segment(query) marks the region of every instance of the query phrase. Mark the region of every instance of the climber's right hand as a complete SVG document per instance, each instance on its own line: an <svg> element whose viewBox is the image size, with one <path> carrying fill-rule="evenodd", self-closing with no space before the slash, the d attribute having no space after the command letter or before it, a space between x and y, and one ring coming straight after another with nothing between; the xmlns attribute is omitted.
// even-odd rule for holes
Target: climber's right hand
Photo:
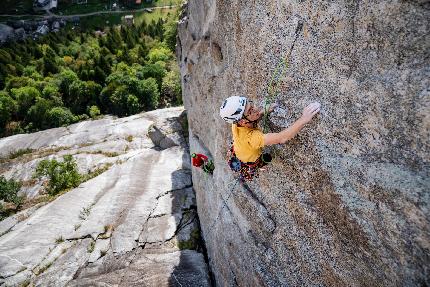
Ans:
<svg viewBox="0 0 430 287"><path fill-rule="evenodd" d="M304 108L303 113L300 119L305 124L309 123L312 119L320 110L320 106L322 106L317 102L315 102L310 104Z"/></svg>

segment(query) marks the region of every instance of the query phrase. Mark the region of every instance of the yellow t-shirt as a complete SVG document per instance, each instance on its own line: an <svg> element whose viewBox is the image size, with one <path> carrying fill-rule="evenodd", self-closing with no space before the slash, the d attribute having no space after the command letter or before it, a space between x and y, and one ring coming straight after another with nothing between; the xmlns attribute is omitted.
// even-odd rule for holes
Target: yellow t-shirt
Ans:
<svg viewBox="0 0 430 287"><path fill-rule="evenodd" d="M232 124L233 144L235 153L237 157L243 162L255 162L262 153L262 149L264 145L264 137L263 133L260 129L256 128L239 127L235 124Z"/></svg>

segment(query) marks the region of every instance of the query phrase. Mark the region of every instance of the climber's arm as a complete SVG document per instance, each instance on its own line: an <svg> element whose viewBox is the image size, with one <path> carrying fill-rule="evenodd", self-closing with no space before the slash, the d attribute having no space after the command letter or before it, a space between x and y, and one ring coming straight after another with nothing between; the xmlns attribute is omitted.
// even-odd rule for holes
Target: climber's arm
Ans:
<svg viewBox="0 0 430 287"><path fill-rule="evenodd" d="M278 133L269 133L264 135L264 145L283 144L289 140L295 137L303 128L308 122L310 122L314 115L316 115L320 110L320 103L312 103L304 109L302 117L300 118L289 127Z"/></svg>
<svg viewBox="0 0 430 287"><path fill-rule="evenodd" d="M284 144L289 140L295 137L305 125L306 123L301 119L299 119L290 126L282 131L278 133L269 133L264 135L264 145L283 144Z"/></svg>

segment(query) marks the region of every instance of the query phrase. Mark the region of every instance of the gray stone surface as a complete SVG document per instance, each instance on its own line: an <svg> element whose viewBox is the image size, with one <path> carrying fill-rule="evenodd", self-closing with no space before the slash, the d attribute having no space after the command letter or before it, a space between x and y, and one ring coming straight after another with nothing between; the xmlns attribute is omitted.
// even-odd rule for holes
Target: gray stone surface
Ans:
<svg viewBox="0 0 430 287"><path fill-rule="evenodd" d="M120 258L117 260L123 262L122 267L118 269L112 266L95 275L81 274L82 275L70 282L67 286L175 286L202 287L211 286L209 282L208 271L204 262L203 255L193 250L188 250L180 251L174 250L150 251L140 250L134 254L133 258ZM104 266L111 266L107 264Z"/></svg>
<svg viewBox="0 0 430 287"><path fill-rule="evenodd" d="M149 286L168 286L173 278L173 272L178 268L179 283L185 286L191 282L204 282L202 286L209 286L207 270L202 256L195 252L179 251L175 236L182 227L184 217L189 216L191 206L195 209L195 198L192 188L189 152L183 135L182 122L184 118L184 109L180 107L155 111L118 119L110 117L95 121L81 122L68 127L0 139L0 154L7 155L20 149L33 149L29 153L3 163L0 167L2 175L17 180L27 180L26 190L39 189L31 195L37 201L42 188L42 183L29 181L38 163L42 159L61 159L62 155L72 154L82 174L111 163L106 171L47 203L43 203L23 211L0 222L0 286L15 286L29 283L33 286L62 286L80 284L86 280L73 282L74 278L90 276L104 278L104 273L109 273L114 283L117 279L135 286L142 286L141 273L148 271L158 275ZM163 139L170 139L174 144L164 147L155 143L148 137L148 129L151 125L162 131ZM158 239L151 249L150 259L139 260L147 257L145 245L148 241L138 242L144 236ZM108 271L122 273L119 277ZM185 275L185 271L191 274L190 279ZM169 220L163 221L161 214ZM158 256L163 263L157 263ZM103 286L117 286L110 285L106 282ZM129 270L122 270L130 265Z"/></svg>
<svg viewBox="0 0 430 287"><path fill-rule="evenodd" d="M202 152L214 158L216 167L213 177L193 168L193 186L196 191L197 204L211 266L218 286L423 286L430 285L429 159L430 141L430 71L429 4L422 1L318 1L190 1L179 23L177 53L182 79L184 103L188 113L191 152ZM232 185L233 175L226 165L226 154L231 138L230 126L219 118L219 108L223 99L235 95L243 95L261 103L268 94L269 82L280 61L291 50L298 22L304 23L289 57L289 65L279 83L279 92L275 95L281 106L270 118L270 131L277 131L288 126L301 115L303 108L312 101L319 101L322 106L320 114L293 141L267 149L274 155L273 163L247 188Z"/></svg>
<svg viewBox="0 0 430 287"><path fill-rule="evenodd" d="M110 249L110 239L98 239L95 244L94 249L91 253L90 257L88 261L89 263L93 263L97 261L102 255Z"/></svg>
<svg viewBox="0 0 430 287"><path fill-rule="evenodd" d="M88 249L91 239L87 238L86 239L80 240L73 246L69 249L47 269L47 270L37 277L34 284L36 286L65 286L67 282L71 281L76 273L80 267L86 263L90 255Z"/></svg>

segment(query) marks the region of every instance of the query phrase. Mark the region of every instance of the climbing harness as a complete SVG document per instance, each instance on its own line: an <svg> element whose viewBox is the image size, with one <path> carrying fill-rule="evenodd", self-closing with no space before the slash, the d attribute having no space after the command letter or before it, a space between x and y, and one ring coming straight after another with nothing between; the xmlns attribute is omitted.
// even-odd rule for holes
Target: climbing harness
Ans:
<svg viewBox="0 0 430 287"><path fill-rule="evenodd" d="M259 175L259 169L264 166L271 162L272 158L270 154L265 153L261 155L255 162L242 162L236 155L234 151L234 146L232 145L227 155L228 159L228 164L231 170L239 175L239 180L243 182L245 181L252 181L253 178L257 178Z"/></svg>

